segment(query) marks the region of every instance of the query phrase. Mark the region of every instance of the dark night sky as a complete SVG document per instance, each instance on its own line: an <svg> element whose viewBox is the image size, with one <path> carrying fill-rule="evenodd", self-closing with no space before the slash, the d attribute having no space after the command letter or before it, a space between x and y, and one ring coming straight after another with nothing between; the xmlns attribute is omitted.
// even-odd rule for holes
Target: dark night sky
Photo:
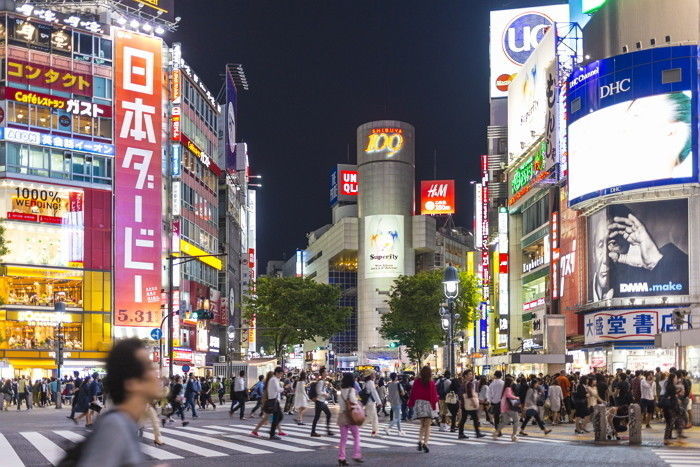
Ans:
<svg viewBox="0 0 700 467"><path fill-rule="evenodd" d="M221 86L225 62L243 63L251 90L239 96L238 139L247 142L253 174L262 174L264 187L258 194L258 250L260 270L264 271L266 260L288 258L296 248L306 247L305 234L331 221L327 177L334 164L346 162L349 144L351 161L355 163L355 127L370 120L395 119L409 122L416 127L416 180L433 178L433 152L437 150L437 178L452 178L458 180L457 224L471 228L473 199L467 182L479 176L478 156L486 150L486 127L488 123L488 47L490 10L559 3L555 0L309 0L176 0L176 15L183 17L179 30L165 39L183 42L183 56L216 95Z"/></svg>

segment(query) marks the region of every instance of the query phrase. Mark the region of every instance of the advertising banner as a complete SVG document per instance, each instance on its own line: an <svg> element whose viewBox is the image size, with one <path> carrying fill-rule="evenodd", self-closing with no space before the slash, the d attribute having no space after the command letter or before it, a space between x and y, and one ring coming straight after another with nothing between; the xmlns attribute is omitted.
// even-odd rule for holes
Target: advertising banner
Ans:
<svg viewBox="0 0 700 467"><path fill-rule="evenodd" d="M569 113L569 152L568 156L570 204L574 205L588 199L622 191L652 186L692 182L696 180L697 126L697 106L691 91L697 71L697 47L681 46L641 51L594 62L575 71L570 78L567 102Z"/></svg>
<svg viewBox="0 0 700 467"><path fill-rule="evenodd" d="M19 143L45 146L60 149L104 155L113 156L115 150L114 145L105 143L84 140L57 135L52 135L35 131L24 130L13 128L4 128L0 127L0 140L4 140Z"/></svg>
<svg viewBox="0 0 700 467"><path fill-rule="evenodd" d="M112 107L108 105L97 104L80 100L19 89L14 87L6 86L3 92L5 99L23 103L49 107L53 109L64 111L68 114L95 117L112 117Z"/></svg>
<svg viewBox="0 0 700 467"><path fill-rule="evenodd" d="M689 295L688 224L688 203L686 199L612 205L592 215L588 220L588 297L591 302L620 297L683 295Z"/></svg>
<svg viewBox="0 0 700 467"><path fill-rule="evenodd" d="M569 14L569 8L567 4L514 9L491 11L490 22L490 98L508 97L509 85L540 42L549 28L556 22L568 22Z"/></svg>
<svg viewBox="0 0 700 467"><path fill-rule="evenodd" d="M230 71L227 66L226 75L226 107L225 111L227 124L225 135L224 153L225 167L227 171L236 171L236 165L235 155L236 151L236 129L237 95L237 91Z"/></svg>
<svg viewBox="0 0 700 467"><path fill-rule="evenodd" d="M68 92L89 97L92 97L92 76L85 74L50 65L26 62L12 58L7 59L7 81L47 88L58 91Z"/></svg>
<svg viewBox="0 0 700 467"><path fill-rule="evenodd" d="M344 203L356 203L359 190L359 174L356 165L342 164L338 164L333 170L330 175L330 204L334 205L339 202Z"/></svg>
<svg viewBox="0 0 700 467"><path fill-rule="evenodd" d="M584 315L584 337L586 345L612 341L632 341L647 340L652 341L657 333L675 330L673 323L673 308L665 309L623 310L608 310Z"/></svg>
<svg viewBox="0 0 700 467"><path fill-rule="evenodd" d="M568 207L566 189L562 188L560 194L561 199L560 208L559 273L554 279L555 287L559 287L557 293L559 300L561 314L565 315L566 336L581 334L580 326L581 317L577 312L579 308L586 300L586 277L585 272L586 266L582 246L586 244L586 219L576 211Z"/></svg>
<svg viewBox="0 0 700 467"><path fill-rule="evenodd" d="M432 181L421 181L421 205L420 209L421 215L432 215L455 214L455 180L434 180Z"/></svg>
<svg viewBox="0 0 700 467"><path fill-rule="evenodd" d="M174 14L174 8L175 0L120 0L119 3L132 9L142 10L145 12L163 19L167 21L173 21L175 17Z"/></svg>
<svg viewBox="0 0 700 467"><path fill-rule="evenodd" d="M397 277L404 274L404 216L398 215L372 215L365 217L364 222L365 231L364 236L366 256L366 265L365 278L376 278Z"/></svg>
<svg viewBox="0 0 700 467"><path fill-rule="evenodd" d="M154 327L159 324L161 316L160 300L161 280L161 247L162 225L161 187L162 69L162 40L121 30L116 32L115 51L115 94L116 109L115 130L117 153L115 168L115 259L115 304L117 313L115 324L125 326Z"/></svg>
<svg viewBox="0 0 700 467"><path fill-rule="evenodd" d="M508 95L508 162L512 161L529 149L536 141L544 135L547 129L548 117L553 111L556 102L555 87L556 78L555 55L556 50L554 29L550 28L541 41L536 50L532 53L510 85ZM546 157L547 166L554 163L554 157Z"/></svg>

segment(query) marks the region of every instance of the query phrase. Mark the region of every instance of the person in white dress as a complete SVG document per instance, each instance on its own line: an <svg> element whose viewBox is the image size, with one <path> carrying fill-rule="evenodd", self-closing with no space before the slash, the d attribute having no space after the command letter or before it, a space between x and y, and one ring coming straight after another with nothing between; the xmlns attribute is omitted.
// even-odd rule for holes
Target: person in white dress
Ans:
<svg viewBox="0 0 700 467"><path fill-rule="evenodd" d="M377 405L381 404L381 400L376 389L376 386L374 382L375 377L375 373L373 372L366 376L364 390L369 396L367 403L365 407L367 422L371 424L371 436L376 436L379 427L378 420Z"/></svg>
<svg viewBox="0 0 700 467"><path fill-rule="evenodd" d="M308 396L306 391L307 379L306 371L302 371L300 374L298 379L295 384L294 393L294 407L298 416L296 420L298 425L306 425L303 422L303 413L307 410L309 402Z"/></svg>
<svg viewBox="0 0 700 467"><path fill-rule="evenodd" d="M557 426L560 422L560 413L562 405L563 399L563 395L562 390L557 381L554 377L548 389L548 400L550 407L552 419L552 424Z"/></svg>

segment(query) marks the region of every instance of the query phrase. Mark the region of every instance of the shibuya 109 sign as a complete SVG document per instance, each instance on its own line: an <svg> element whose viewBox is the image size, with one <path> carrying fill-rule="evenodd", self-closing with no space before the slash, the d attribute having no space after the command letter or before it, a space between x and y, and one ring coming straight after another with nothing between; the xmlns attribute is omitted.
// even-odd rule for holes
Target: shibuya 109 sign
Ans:
<svg viewBox="0 0 700 467"><path fill-rule="evenodd" d="M118 30L115 36L115 70L116 108L115 131L117 151L115 177L116 246L115 289L116 325L126 326L155 327L160 322L161 258L161 181L162 49L161 40L132 32Z"/></svg>
<svg viewBox="0 0 700 467"><path fill-rule="evenodd" d="M385 153L388 158L392 157L403 149L404 142L403 129L399 128L374 128L368 136L365 152L369 154L376 153Z"/></svg>

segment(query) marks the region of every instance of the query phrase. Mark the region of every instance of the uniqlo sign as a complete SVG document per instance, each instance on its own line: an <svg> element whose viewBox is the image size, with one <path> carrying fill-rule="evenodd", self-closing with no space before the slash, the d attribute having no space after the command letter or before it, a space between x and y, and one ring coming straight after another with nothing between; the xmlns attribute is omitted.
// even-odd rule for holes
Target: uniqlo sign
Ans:
<svg viewBox="0 0 700 467"><path fill-rule="evenodd" d="M434 181L421 181L421 215L427 215L451 214L455 213L455 180L436 180Z"/></svg>
<svg viewBox="0 0 700 467"><path fill-rule="evenodd" d="M160 299L161 281L161 148L162 110L161 106L162 82L162 48L160 39L120 30L116 32L115 49L115 126L116 148L115 191L115 243L116 247L115 284L116 325L147 327L157 327L161 317Z"/></svg>
<svg viewBox="0 0 700 467"><path fill-rule="evenodd" d="M358 171L340 170L339 173L339 194L342 196L357 196L359 187L358 178Z"/></svg>

